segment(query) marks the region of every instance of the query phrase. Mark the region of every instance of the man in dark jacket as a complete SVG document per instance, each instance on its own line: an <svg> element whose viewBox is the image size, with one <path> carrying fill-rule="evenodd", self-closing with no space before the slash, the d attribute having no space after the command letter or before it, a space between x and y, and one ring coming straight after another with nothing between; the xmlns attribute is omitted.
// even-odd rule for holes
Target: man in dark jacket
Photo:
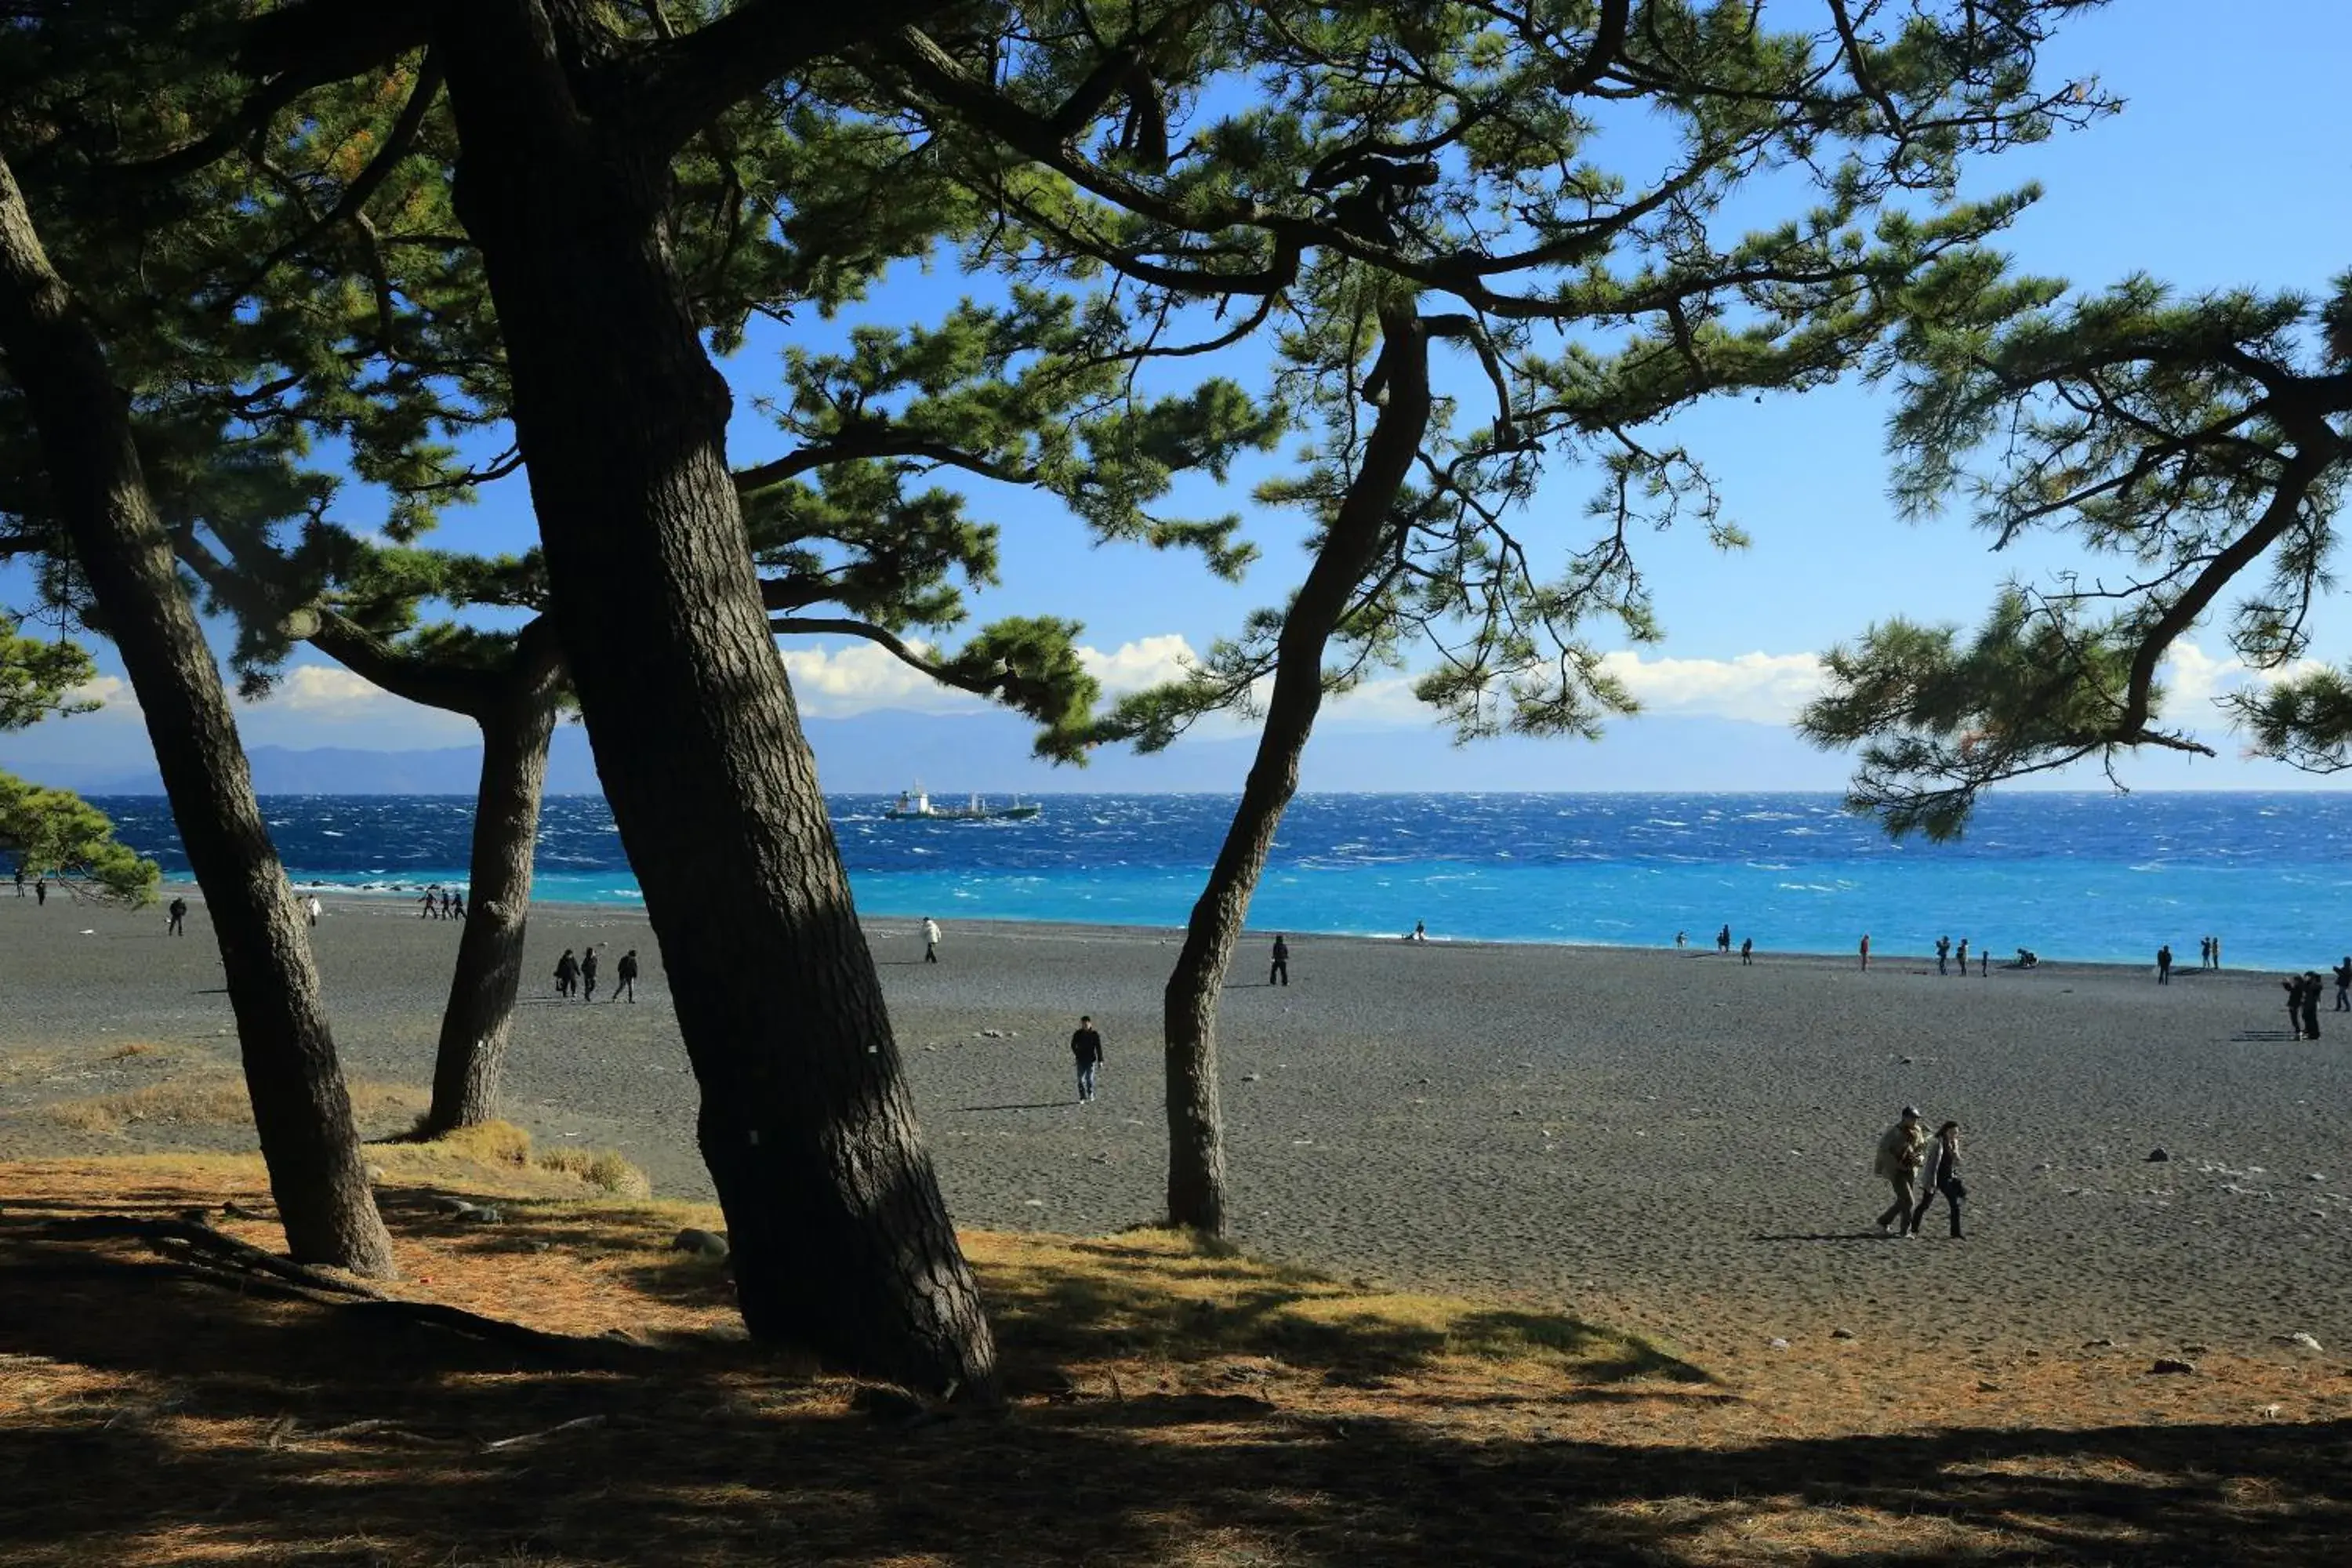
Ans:
<svg viewBox="0 0 2352 1568"><path fill-rule="evenodd" d="M572 995L579 975L579 965L572 949L567 948L562 952L553 972L557 985L559 997L567 998Z"/></svg>
<svg viewBox="0 0 2352 1568"><path fill-rule="evenodd" d="M1090 1102L1095 1096L1097 1068L1104 1058L1103 1042L1098 1032L1094 1028L1090 1016L1084 1016L1070 1042L1075 1060L1079 1104Z"/></svg>
<svg viewBox="0 0 2352 1568"><path fill-rule="evenodd" d="M585 1001L593 1003L597 983L599 962L596 948L591 944L583 955L580 969Z"/></svg>
<svg viewBox="0 0 2352 1568"><path fill-rule="evenodd" d="M1268 984L1287 985L1287 963L1289 952L1285 936L1278 932L1273 945Z"/></svg>
<svg viewBox="0 0 2352 1568"><path fill-rule="evenodd" d="M167 907L168 922L167 927L167 935L184 935L184 918L188 910L188 905L184 898L175 897Z"/></svg>
<svg viewBox="0 0 2352 1568"><path fill-rule="evenodd" d="M616 963L616 982L611 1000L619 1001L625 993L628 1001L633 1005L635 1001L634 987L639 973L639 964L635 949L625 951Z"/></svg>

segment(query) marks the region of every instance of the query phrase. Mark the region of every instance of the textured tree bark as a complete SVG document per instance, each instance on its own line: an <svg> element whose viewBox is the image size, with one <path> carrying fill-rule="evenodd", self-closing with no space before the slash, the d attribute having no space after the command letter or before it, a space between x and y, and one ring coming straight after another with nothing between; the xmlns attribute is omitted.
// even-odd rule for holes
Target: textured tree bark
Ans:
<svg viewBox="0 0 2352 1568"><path fill-rule="evenodd" d="M394 1274L389 1238L376 1210L300 916L260 814L216 665L178 577L171 543L151 503L131 432L129 399L111 381L102 349L45 255L12 172L0 161L0 349L32 408L61 516L140 702L184 845L217 936L262 1152L293 1258L382 1278Z"/></svg>
<svg viewBox="0 0 2352 1568"><path fill-rule="evenodd" d="M1282 816L1297 788L1299 763L1322 701L1324 653L1352 597L1391 538L1391 514L1432 416L1426 332L1409 310L1384 316L1382 362L1387 367L1387 395L1354 477L1286 618L1277 644L1274 685L1251 772L1208 880L1189 918L1185 940L1163 993L1163 1043L1169 1149L1167 1192L1169 1222L1215 1237L1227 1229L1226 1178L1216 1054L1216 1007L1231 960Z"/></svg>
<svg viewBox="0 0 2352 1568"><path fill-rule="evenodd" d="M566 58L561 22L536 0L472 0L435 13L462 146L457 193L459 215L482 250L509 359L517 429L543 536L559 628L607 799L641 884L702 1099L698 1139L730 1224L740 1308L754 1336L803 1343L838 1366L933 1388L993 1389L992 1338L927 1156L793 699L767 626L722 443L730 397L698 341L658 213L667 158L597 121L596 73Z"/></svg>
<svg viewBox="0 0 2352 1568"><path fill-rule="evenodd" d="M430 1107L415 1132L428 1139L496 1117L504 1061L520 979L542 793L555 715L558 677L551 658L537 668L519 650L516 668L499 694L478 713L484 748L471 845L469 895L451 988L442 1018Z"/></svg>

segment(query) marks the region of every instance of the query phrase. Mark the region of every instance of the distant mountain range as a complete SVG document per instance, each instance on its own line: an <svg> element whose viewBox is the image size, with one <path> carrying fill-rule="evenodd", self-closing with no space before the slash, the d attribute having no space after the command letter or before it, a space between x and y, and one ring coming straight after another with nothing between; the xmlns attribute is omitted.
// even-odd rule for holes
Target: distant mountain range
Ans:
<svg viewBox="0 0 2352 1568"><path fill-rule="evenodd" d="M1759 792L1839 791L1848 781L1848 759L1811 749L1783 727L1713 718L1644 716L1614 723L1601 742L1507 737L1459 748L1440 730L1330 727L1313 737L1302 766L1302 788L1313 792L1578 791ZM1236 793L1253 758L1255 738L1185 739L1156 757L1108 747L1085 769L1051 766L1030 756L1031 729L1014 715L878 711L851 718L805 720L825 790L844 794L893 793L920 781L942 797L980 793ZM248 753L262 795L472 795L477 785L479 748L385 750L260 746ZM2148 789L2313 787L2311 776L2227 759L2147 757L2126 764L2129 783ZM36 781L91 795L161 794L153 767L37 762L14 764ZM547 783L550 794L601 794L585 731L571 723L556 732ZM2094 775L2051 781L2062 787L2101 788Z"/></svg>
<svg viewBox="0 0 2352 1568"><path fill-rule="evenodd" d="M1779 727L1709 719L1641 718L1614 726L1603 743L1507 738L1460 748L1434 729L1329 729L1314 736L1303 765L1303 787L1312 791L1640 790L1834 790L1844 783L1840 760L1813 751ZM880 711L850 718L805 721L825 789L836 793L890 793L921 781L943 796L970 792L1233 793L1239 789L1254 754L1255 738L1185 739L1155 757L1107 747L1084 769L1052 766L1030 756L1031 729L1016 717ZM258 746L248 752L257 790L264 795L470 795L476 787L480 754L477 746L408 751ZM155 769L59 763L26 768L39 782L93 795L162 794ZM547 788L551 794L601 794L586 733L575 723L560 728L551 749Z"/></svg>

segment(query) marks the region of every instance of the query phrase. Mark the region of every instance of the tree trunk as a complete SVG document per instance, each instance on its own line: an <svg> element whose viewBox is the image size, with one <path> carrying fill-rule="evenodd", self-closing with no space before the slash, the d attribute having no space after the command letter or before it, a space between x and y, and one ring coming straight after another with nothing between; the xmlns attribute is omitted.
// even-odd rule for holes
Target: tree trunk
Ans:
<svg viewBox="0 0 2352 1568"><path fill-rule="evenodd" d="M60 513L140 702L190 865L201 887L221 952L259 1141L293 1258L382 1278L394 1273L389 1238L375 1207L301 919L263 821L217 667L179 580L170 542L152 508L131 434L129 398L112 384L101 347L47 258L11 171L0 161L0 349L33 411Z"/></svg>
<svg viewBox="0 0 2352 1568"><path fill-rule="evenodd" d="M804 1344L835 1365L929 1387L993 1388L992 1338L921 1141L871 959L858 927L808 747L765 618L723 447L730 396L704 353L677 279L658 203L667 159L598 124L574 91L593 91L593 71L569 72L547 16L533 0L475 0L436 12L462 146L457 192L459 214L482 251L509 356L516 426L540 519L560 632L607 799L640 882L702 1099L698 1139L730 1225L740 1309L754 1336Z"/></svg>
<svg viewBox="0 0 2352 1568"><path fill-rule="evenodd" d="M1226 1229L1225 1172L1216 1057L1216 1007L1235 945L1282 816L1297 790L1299 763L1322 701L1324 651L1358 589L1391 536L1390 516L1429 423L1431 405L1426 331L1408 310L1382 318L1387 395L1349 489L1285 618L1277 647L1274 685L1251 772L1206 885L1190 917L1184 942L1163 994L1163 1044L1169 1134L1168 1214L1170 1223L1215 1236Z"/></svg>
<svg viewBox="0 0 2352 1568"><path fill-rule="evenodd" d="M442 1020L430 1107L416 1131L429 1138L488 1121L497 1114L502 1067L520 979L542 792L556 710L557 668L551 659L534 661L521 648L500 695L478 714L484 747L471 846L468 899L455 973Z"/></svg>

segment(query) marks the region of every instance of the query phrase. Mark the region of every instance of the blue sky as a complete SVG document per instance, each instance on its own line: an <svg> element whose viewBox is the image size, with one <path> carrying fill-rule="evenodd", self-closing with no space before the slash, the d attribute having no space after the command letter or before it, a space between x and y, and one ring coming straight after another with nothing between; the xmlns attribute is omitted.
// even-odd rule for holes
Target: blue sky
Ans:
<svg viewBox="0 0 2352 1568"><path fill-rule="evenodd" d="M2124 0L2072 25L2046 61L2050 80L2093 74L2128 102L2124 115L1981 165L1978 194L2038 180L2046 192L2004 242L2022 268L2091 288L2144 270L2189 291L2238 285L2317 290L2352 261L2342 72L2352 60L2352 6L2318 0L2256 0L2219 26L2213 6L2188 0ZM1813 655L1885 616L1972 623L2006 575L2039 573L2067 559L2049 547L1996 556L1958 515L1915 527L1895 520L1885 499L1884 401L1866 387L1843 385L1801 397L1712 405L1678 421L1672 431L1707 462L1753 547L1721 557L1694 530L1643 538L1640 551L1668 637L1620 669L1658 713L1779 723L1810 689ZM1221 584L1185 561L1120 547L1089 549L1078 527L1048 503L991 494L982 511L1003 524L1003 585L974 599L978 618L1043 612L1083 618L1102 673L1116 687L1167 673L1183 650L1202 648L1255 605L1278 602L1303 567L1297 519L1255 509L1242 483L1223 497L1186 495L1201 510L1241 510L1264 557L1241 586ZM467 726L370 692L331 666L299 668L281 696L244 714L253 743L417 746L463 740ZM804 709L835 717L883 709L954 710L959 700L925 689L874 649L811 644L787 652ZM111 714L44 725L4 742L13 768L144 748L128 704ZM725 367L738 395L731 458L752 462L780 445L751 402L772 384L782 330L767 328ZM440 541L457 548L517 548L530 537L527 498L518 478L446 521ZM933 318L963 289L952 271L909 271L851 318L906 323ZM1591 479L1567 468L1553 474L1529 521L1532 534L1568 548ZM2208 630L2169 673L2179 698L2192 701L2239 679L2218 636ZM2226 759L2189 773L2150 763L2144 783L2277 785L2296 776ZM1414 722L1410 703L1391 685L1333 710L1332 723L1363 726ZM1610 788L1607 744L1578 749L1577 786ZM2352 650L2352 628L2322 617L2315 655L2338 661ZM802 342L828 342L847 324L806 321L794 329ZM23 600L23 580L0 574L0 605ZM1220 368L1248 382L1259 365L1230 354ZM1823 787L1835 784L1840 765L1824 758Z"/></svg>

